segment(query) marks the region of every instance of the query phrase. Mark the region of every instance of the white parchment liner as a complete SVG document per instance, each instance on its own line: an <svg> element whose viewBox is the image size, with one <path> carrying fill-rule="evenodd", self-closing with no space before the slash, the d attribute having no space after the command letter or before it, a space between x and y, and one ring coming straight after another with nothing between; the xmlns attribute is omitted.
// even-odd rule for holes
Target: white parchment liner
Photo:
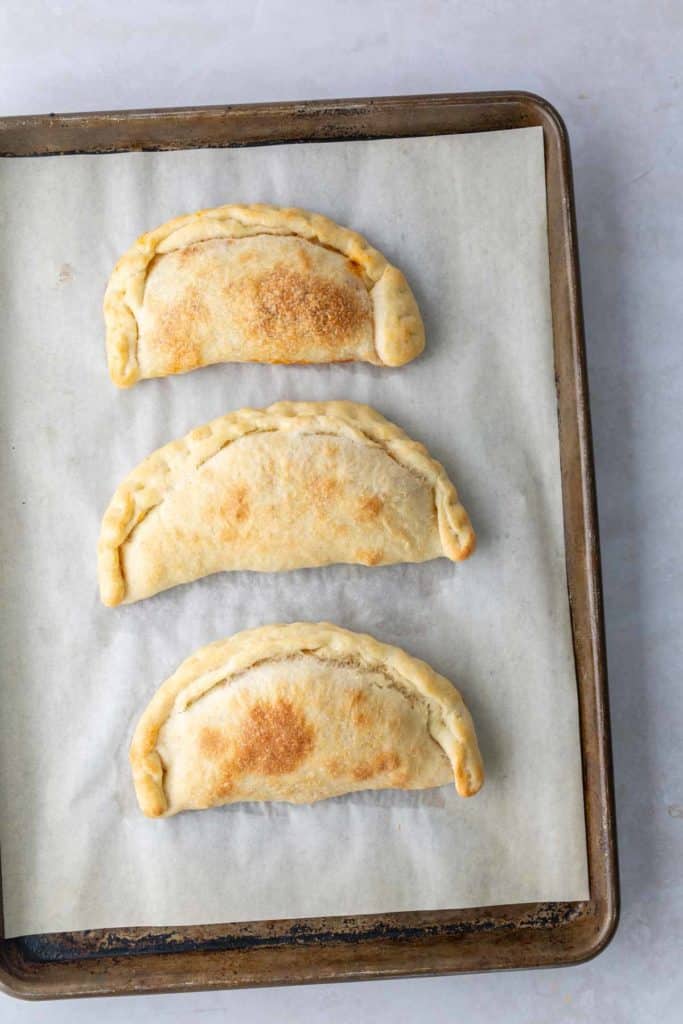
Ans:
<svg viewBox="0 0 683 1024"><path fill-rule="evenodd" d="M586 898L588 893L575 681L567 601L549 296L542 130L530 129L467 136L167 153L0 160L2 501L0 827L6 934L121 926L190 924ZM428 446L452 476L477 530L480 546L470 561L381 568L337 567L270 576L243 573L213 577L129 607L106 609L97 600L95 549L101 515L118 481L153 449L227 410L285 399L348 398L370 403ZM356 794L308 807L241 805L151 822L139 814L126 756L134 722L157 687L194 648L249 626L298 619L327 619L402 646L457 682L475 719L488 774L483 793L465 802L451 789ZM227 202L257 201L316 209L361 232L406 272L422 308L428 336L426 355L405 368L223 366L119 391L108 381L100 301L112 264L137 235L178 214Z"/></svg>

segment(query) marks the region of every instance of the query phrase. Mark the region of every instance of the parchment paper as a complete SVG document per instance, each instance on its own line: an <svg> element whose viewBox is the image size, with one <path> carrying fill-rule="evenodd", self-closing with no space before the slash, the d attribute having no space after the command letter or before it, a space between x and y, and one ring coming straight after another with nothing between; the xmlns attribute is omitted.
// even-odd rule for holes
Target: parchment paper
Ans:
<svg viewBox="0 0 683 1024"><path fill-rule="evenodd" d="M174 925L587 898L588 894L575 682L566 589L549 296L542 132L531 129L467 136L169 153L0 160L2 374L0 388L2 439L2 728L0 738L0 833L6 934L121 926ZM129 607L106 609L97 600L95 550L101 514L120 479L153 449L227 410L285 399L348 398L370 403L426 444L453 477L478 532L479 547L471 561L382 568L336 567L277 575L236 574L213 577ZM137 810L126 753L135 722L156 688L196 647L250 626L299 619L327 619L405 647L457 682L474 716L488 773L484 791L463 802L452 789L357 794L306 807L250 804L149 822ZM314 368L222 366L118 392L108 379L103 349L102 294L114 261L140 233L181 212L241 200L316 208L361 232L407 273L423 311L429 345L423 358L398 371L363 365Z"/></svg>

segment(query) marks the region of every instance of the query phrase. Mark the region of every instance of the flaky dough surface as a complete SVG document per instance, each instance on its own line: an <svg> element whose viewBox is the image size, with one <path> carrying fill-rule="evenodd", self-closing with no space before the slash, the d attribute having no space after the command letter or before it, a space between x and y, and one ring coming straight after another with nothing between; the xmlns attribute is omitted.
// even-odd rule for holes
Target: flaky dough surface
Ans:
<svg viewBox="0 0 683 1024"><path fill-rule="evenodd" d="M369 406L344 401L323 402L281 402L264 409L246 408L221 417L152 453L118 487L103 518L98 546L98 571L101 599L109 606L145 598L170 587L220 571L243 570L270 572L340 563L375 565L423 561L442 556L458 561L468 557L475 547L475 534L454 486L441 465L419 444Z"/></svg>
<svg viewBox="0 0 683 1024"><path fill-rule="evenodd" d="M156 817L250 799L309 803L357 790L390 788L421 789L453 782L460 796L473 796L483 784L483 767L472 720L457 689L428 665L397 648L328 623L297 623L254 628L198 650L159 688L138 723L129 755L139 804L145 815Z"/></svg>
<svg viewBox="0 0 683 1024"><path fill-rule="evenodd" d="M104 300L107 356L111 378L119 387L129 387L142 378L162 377L218 362L313 363L359 360L386 366L400 366L418 356L424 347L424 330L417 303L403 274L358 234L319 214L265 205L228 205L173 219L139 238L117 263L109 281Z"/></svg>

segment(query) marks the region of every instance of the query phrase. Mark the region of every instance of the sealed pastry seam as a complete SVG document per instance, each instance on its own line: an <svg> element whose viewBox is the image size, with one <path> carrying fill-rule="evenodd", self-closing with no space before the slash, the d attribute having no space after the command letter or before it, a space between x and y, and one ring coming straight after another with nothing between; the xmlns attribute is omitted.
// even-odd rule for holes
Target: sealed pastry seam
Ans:
<svg viewBox="0 0 683 1024"><path fill-rule="evenodd" d="M425 715L430 738L449 760L456 791L464 798L476 794L483 784L483 766L471 717L457 689L428 665L396 647L382 643L369 635L354 633L329 623L295 623L260 627L240 633L199 650L184 662L158 690L139 721L131 745L130 758L136 792L141 809L147 816L160 817L188 808L170 805L166 788L166 767L158 748L161 734L166 724L199 704L217 688L235 685L254 669L298 658L312 658L330 666L350 667L385 680L378 688L397 690L403 699L420 707ZM307 791L305 799L294 802L313 802L326 796L324 780L319 793ZM413 765L414 778L407 788L424 788L425 783L419 779L420 765ZM384 788L397 785L386 781L376 786L358 786L354 788ZM377 681L371 681L366 688L377 689ZM281 797L254 797L258 799L288 799ZM219 799L210 803L233 802Z"/></svg>
<svg viewBox="0 0 683 1024"><path fill-rule="evenodd" d="M466 512L459 501L456 489L441 464L432 458L423 445L410 439L401 429L367 406L345 401L324 402L281 402L264 409L242 409L214 420L156 451L140 464L118 487L103 518L98 548L98 573L102 600L107 606L138 598L129 592L121 555L123 547L132 541L135 530L178 488L227 447L255 434L297 433L301 438L309 435L343 438L386 453L394 462L419 478L431 490L441 551L429 555L442 554L456 562L468 557L475 548L475 535ZM424 557L391 560L422 561ZM330 561L358 561L350 557ZM324 560L307 564L331 564ZM269 543L277 543L271 536Z"/></svg>
<svg viewBox="0 0 683 1024"><path fill-rule="evenodd" d="M144 376L163 376L215 362L243 358L266 362L300 362L311 361L299 354L291 358L286 351L272 355L250 351L243 356L214 354L209 357L186 355L185 364L176 368L154 367L143 373L139 358L140 316L144 305L148 276L158 258L217 240L238 241L263 238L296 239L344 257L353 273L360 279L370 297L373 314L373 352L341 355L341 359L358 358L386 366L400 366L418 356L424 347L424 328L414 296L403 274L361 236L322 215L302 210L256 204L251 206L227 205L175 218L142 236L118 261L109 280L104 300L107 354L111 378L119 387L129 387ZM323 357L318 353L312 361L329 361L335 358L332 352Z"/></svg>

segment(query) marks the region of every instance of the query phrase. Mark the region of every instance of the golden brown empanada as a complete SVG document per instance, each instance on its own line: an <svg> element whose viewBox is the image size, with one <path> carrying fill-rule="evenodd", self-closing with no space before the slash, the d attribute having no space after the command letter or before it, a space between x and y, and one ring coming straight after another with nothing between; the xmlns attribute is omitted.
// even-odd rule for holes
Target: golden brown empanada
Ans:
<svg viewBox="0 0 683 1024"><path fill-rule="evenodd" d="M483 783L483 767L471 718L456 687L425 664L397 648L327 623L296 623L251 629L197 651L158 690L136 726L130 756L137 796L142 811L151 818L235 802L271 800L305 804L357 790L390 788L423 789L453 782L461 797L475 795Z"/></svg>
<svg viewBox="0 0 683 1024"><path fill-rule="evenodd" d="M226 570L278 571L340 563L359 563L371 566L402 562L418 562L444 556L456 561L466 558L474 549L475 533L444 468L418 443L367 405L336 402L282 402L265 409L243 409L217 419L153 453L120 484L104 516L97 549L101 600L108 605L135 601L176 585Z"/></svg>
<svg viewBox="0 0 683 1024"><path fill-rule="evenodd" d="M424 347L424 330L418 307L403 274L359 235L318 214L263 205L228 205L177 218L142 236L117 263L107 287L104 303L109 371L114 383L126 388L142 378L161 377L220 362L315 363L358 360L386 366L399 366L418 356Z"/></svg>

